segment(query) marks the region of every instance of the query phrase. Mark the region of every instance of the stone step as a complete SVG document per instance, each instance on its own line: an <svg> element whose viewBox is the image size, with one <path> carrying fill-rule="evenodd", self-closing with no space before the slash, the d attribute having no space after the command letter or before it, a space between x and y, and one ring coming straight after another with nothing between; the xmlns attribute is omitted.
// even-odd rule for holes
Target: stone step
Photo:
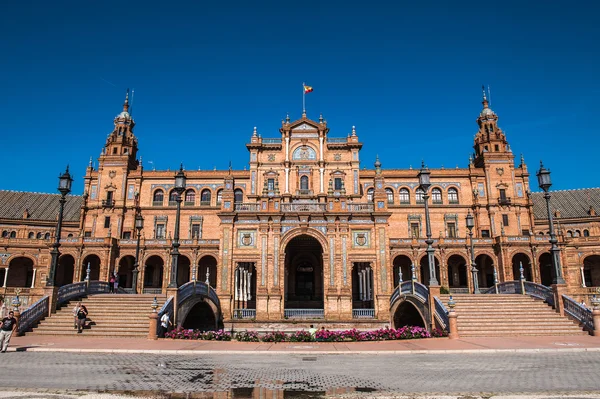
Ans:
<svg viewBox="0 0 600 399"><path fill-rule="evenodd" d="M477 337L495 337L518 336L569 336L584 335L588 335L585 331L575 332L550 332L530 331L508 332L503 332L487 331L489 332L471 333L459 333L460 338Z"/></svg>
<svg viewBox="0 0 600 399"><path fill-rule="evenodd" d="M147 326L135 326L131 327L127 326L119 326L116 330L113 326L109 326L87 325L84 330L87 331L104 331L104 333L109 334L116 331L123 332L133 332L148 333L149 327ZM53 326L39 326L32 331L62 331L75 330L72 325L70 326L65 326L65 328Z"/></svg>
<svg viewBox="0 0 600 399"><path fill-rule="evenodd" d="M67 330L45 331L37 331L33 331L28 333L28 335L44 335L61 336L65 335L72 336L96 336L106 338L125 338L129 337L134 338L145 338L149 335L147 330L145 333L137 332L127 332L115 331L108 334L104 331L97 331L85 330L82 334L78 334L76 330Z"/></svg>

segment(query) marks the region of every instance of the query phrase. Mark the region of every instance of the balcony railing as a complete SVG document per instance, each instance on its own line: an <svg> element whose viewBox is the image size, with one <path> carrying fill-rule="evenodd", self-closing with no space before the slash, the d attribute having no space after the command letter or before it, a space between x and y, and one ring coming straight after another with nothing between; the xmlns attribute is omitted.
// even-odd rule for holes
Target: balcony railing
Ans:
<svg viewBox="0 0 600 399"><path fill-rule="evenodd" d="M233 314L233 318L236 319L255 319L256 317L256 310L254 309L234 309Z"/></svg>
<svg viewBox="0 0 600 399"><path fill-rule="evenodd" d="M345 143L347 142L347 138L342 138L328 137L327 140L328 143Z"/></svg>
<svg viewBox="0 0 600 399"><path fill-rule="evenodd" d="M262 141L263 144L280 144L282 143L282 139L280 138L263 138Z"/></svg>
<svg viewBox="0 0 600 399"><path fill-rule="evenodd" d="M158 295L162 294L162 289L160 288L143 288L142 293L145 294L149 294Z"/></svg>
<svg viewBox="0 0 600 399"><path fill-rule="evenodd" d="M288 204L281 204L281 211L284 212L326 212L327 206L326 204L314 203L292 203Z"/></svg>
<svg viewBox="0 0 600 399"><path fill-rule="evenodd" d="M373 212L374 210L374 204L370 203L366 203L354 204L349 203L348 206L348 211L351 212Z"/></svg>
<svg viewBox="0 0 600 399"><path fill-rule="evenodd" d="M163 206L164 201L153 201L152 204L152 206L156 207L160 207Z"/></svg>
<svg viewBox="0 0 600 399"><path fill-rule="evenodd" d="M290 319L294 318L307 319L320 319L324 318L324 309L284 309L284 317Z"/></svg>
<svg viewBox="0 0 600 399"><path fill-rule="evenodd" d="M498 199L498 203L501 205L510 205L512 202L510 197L503 197L505 198L500 198Z"/></svg>
<svg viewBox="0 0 600 399"><path fill-rule="evenodd" d="M105 208L110 208L114 207L114 201L112 200L102 200L102 207Z"/></svg>
<svg viewBox="0 0 600 399"><path fill-rule="evenodd" d="M352 315L353 319L371 319L375 317L375 309L353 309L352 311Z"/></svg>
<svg viewBox="0 0 600 399"><path fill-rule="evenodd" d="M184 204L184 206L193 206L195 205L195 201L185 201Z"/></svg>
<svg viewBox="0 0 600 399"><path fill-rule="evenodd" d="M177 201L173 201L169 200L168 202L168 206L175 206L177 205Z"/></svg>
<svg viewBox="0 0 600 399"><path fill-rule="evenodd" d="M210 206L211 204L210 200L208 201L200 201L200 205L203 206Z"/></svg>
<svg viewBox="0 0 600 399"><path fill-rule="evenodd" d="M235 203L234 206L235 211L240 212L256 212L260 211L260 203Z"/></svg>

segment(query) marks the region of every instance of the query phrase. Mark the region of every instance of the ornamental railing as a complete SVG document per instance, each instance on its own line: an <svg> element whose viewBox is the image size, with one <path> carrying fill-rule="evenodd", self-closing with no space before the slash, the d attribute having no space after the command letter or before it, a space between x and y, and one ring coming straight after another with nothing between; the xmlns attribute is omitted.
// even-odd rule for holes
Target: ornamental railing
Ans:
<svg viewBox="0 0 600 399"><path fill-rule="evenodd" d="M593 332L593 318L592 311L583 305L577 302L573 299L568 296L562 295L563 301L564 311L570 316L576 320L583 325L584 329L589 332Z"/></svg>
<svg viewBox="0 0 600 399"><path fill-rule="evenodd" d="M523 285L525 289L525 294L537 298L544 300L545 302L554 307L554 293L552 289L546 286L528 281L524 281Z"/></svg>
<svg viewBox="0 0 600 399"><path fill-rule="evenodd" d="M373 212L374 210L374 204L372 203L349 203L347 204L348 208L348 212Z"/></svg>
<svg viewBox="0 0 600 399"><path fill-rule="evenodd" d="M313 203L291 203L287 204L281 204L281 211L284 212L325 212L327 208L327 204Z"/></svg>
<svg viewBox="0 0 600 399"><path fill-rule="evenodd" d="M204 282L200 281L191 281L179 287L178 292L178 298L177 302L178 307L186 300L191 297L197 295L202 295L211 299L220 310L220 302L215 290Z"/></svg>
<svg viewBox="0 0 600 399"><path fill-rule="evenodd" d="M437 297L434 298L435 302L435 316L438 321L442 327L443 329L447 329L449 325L448 311L441 300Z"/></svg>
<svg viewBox="0 0 600 399"><path fill-rule="evenodd" d="M520 282L518 281L508 281L506 282L500 283L485 290L481 291L482 294L517 294L521 293ZM497 287L497 292L496 290Z"/></svg>
<svg viewBox="0 0 600 399"><path fill-rule="evenodd" d="M324 309L284 309L284 317L290 319L294 318L309 319L320 319L324 318Z"/></svg>
<svg viewBox="0 0 600 399"><path fill-rule="evenodd" d="M162 288L143 288L142 291L143 294L147 294L158 295L162 294Z"/></svg>
<svg viewBox="0 0 600 399"><path fill-rule="evenodd" d="M94 294L109 293L110 291L109 284L108 282L98 281L90 281L89 284L88 290L88 294Z"/></svg>
<svg viewBox="0 0 600 399"><path fill-rule="evenodd" d="M48 314L49 306L49 297L45 296L36 302L24 311L21 313L17 330L20 335L27 331L35 324L44 318Z"/></svg>
<svg viewBox="0 0 600 399"><path fill-rule="evenodd" d="M260 211L260 203L235 203L234 206L234 210L238 212L256 212Z"/></svg>
<svg viewBox="0 0 600 399"><path fill-rule="evenodd" d="M67 302L72 299L84 296L87 294L87 284L84 280L84 282L79 282L62 286L58 289L57 294L57 306L63 303Z"/></svg>
<svg viewBox="0 0 600 399"><path fill-rule="evenodd" d="M347 142L347 138L343 137L341 138L331 137L327 137L327 143L345 143Z"/></svg>
<svg viewBox="0 0 600 399"><path fill-rule="evenodd" d="M174 312L174 297L172 296L167 299L167 300L163 305L158 312L157 335L159 334L160 330L161 323L160 321L162 317L165 313L169 314L171 319L172 319Z"/></svg>
<svg viewBox="0 0 600 399"><path fill-rule="evenodd" d="M415 280L401 282L400 286L395 289L390 298L390 307L398 300L401 295L412 295L416 297L420 302L425 303L429 296L429 292L428 288L424 285Z"/></svg>
<svg viewBox="0 0 600 399"><path fill-rule="evenodd" d="M256 317L256 310L254 309L234 309L233 312L233 318L236 319L255 319Z"/></svg>
<svg viewBox="0 0 600 399"><path fill-rule="evenodd" d="M280 138L262 138L262 143L265 144L280 144L282 143L282 139Z"/></svg>
<svg viewBox="0 0 600 399"><path fill-rule="evenodd" d="M355 319L370 319L375 318L375 309L353 309L352 312L352 318Z"/></svg>

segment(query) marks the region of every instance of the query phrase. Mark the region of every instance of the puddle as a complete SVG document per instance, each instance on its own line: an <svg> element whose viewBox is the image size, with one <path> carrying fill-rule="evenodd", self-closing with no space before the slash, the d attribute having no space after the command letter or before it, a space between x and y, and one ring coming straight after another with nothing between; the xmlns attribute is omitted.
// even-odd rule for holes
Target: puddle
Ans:
<svg viewBox="0 0 600 399"><path fill-rule="evenodd" d="M577 343L563 342L556 342L553 344L560 346L579 346L581 345Z"/></svg>
<svg viewBox="0 0 600 399"><path fill-rule="evenodd" d="M234 388L227 391L206 392L191 392L169 393L163 391L159 392L139 391L103 391L104 393L117 394L124 394L131 395L132 398L189 399L254 399L259 398L300 399L335 398L348 397L343 394L350 394L354 393L353 398L365 398L364 393L372 393L377 391L376 389L367 387L337 388L331 388L326 391L313 391L294 389L273 389L260 387L248 388Z"/></svg>

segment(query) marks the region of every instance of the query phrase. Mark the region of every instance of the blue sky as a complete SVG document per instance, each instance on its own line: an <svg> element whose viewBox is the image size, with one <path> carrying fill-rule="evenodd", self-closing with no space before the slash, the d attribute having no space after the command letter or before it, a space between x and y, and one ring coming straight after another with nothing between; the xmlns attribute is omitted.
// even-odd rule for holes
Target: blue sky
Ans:
<svg viewBox="0 0 600 399"><path fill-rule="evenodd" d="M74 194L82 193L82 178L91 155L96 160L122 104L126 87L135 88L133 114L145 168L174 169L182 162L187 169L226 169L230 159L235 169L242 169L250 160L245 146L255 125L264 137L277 137L282 118L289 112L292 119L299 119L302 109L301 82L315 87L307 97L307 115L316 120L322 111L334 137L345 137L354 124L364 145L361 155L362 165L371 168L378 153L384 168L409 168L424 159L430 167L466 167L477 127L475 120L481 108L481 84L491 85L491 105L517 159L522 152L533 176L532 189L538 190L534 174L541 158L552 171L553 189L600 187L600 177L596 164L599 132L597 99L600 93L599 2L505 1L501 2L281 1L178 2L132 1L111 2L4 1L0 15L0 128L2 153L0 189L55 192L58 176L68 162L75 177Z"/></svg>

